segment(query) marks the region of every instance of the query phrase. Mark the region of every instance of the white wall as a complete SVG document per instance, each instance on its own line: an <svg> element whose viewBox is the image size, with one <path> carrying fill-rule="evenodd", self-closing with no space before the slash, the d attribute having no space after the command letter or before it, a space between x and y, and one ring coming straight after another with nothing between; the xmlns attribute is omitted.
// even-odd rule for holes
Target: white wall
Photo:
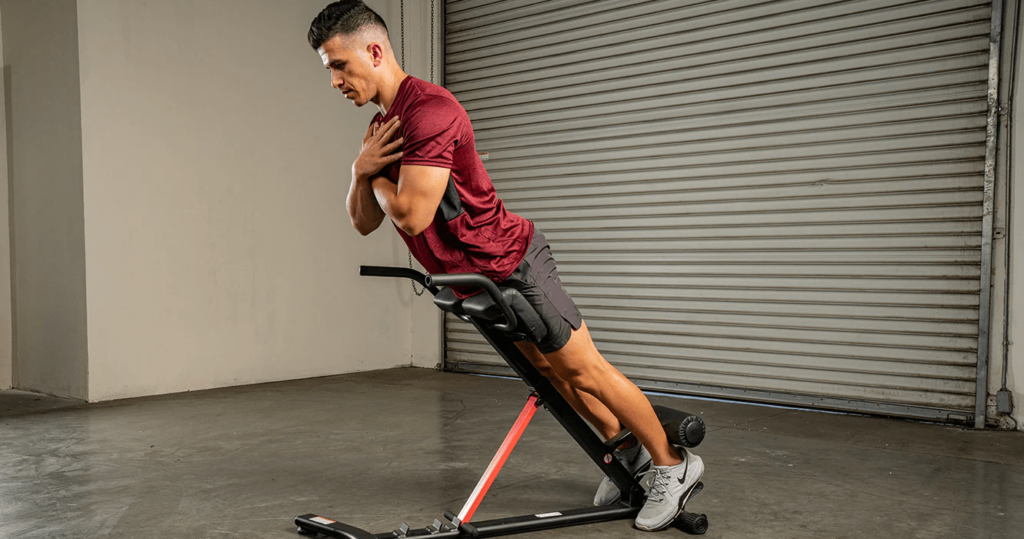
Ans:
<svg viewBox="0 0 1024 539"><path fill-rule="evenodd" d="M1011 115L1008 122L1005 116L1000 125L1000 147L998 152L994 228L1007 232L1004 239L993 239L993 278L990 340L989 417L998 417L1003 428L1018 428L1024 431L1024 256L1024 152L1024 132L1019 127L1024 120L1024 94L1021 89L1021 73L1017 73L1016 96L1011 96L1010 83L1013 63L1019 64L1023 53L1019 45L1014 63L1013 38L1014 25L1024 23L1022 14L1014 12L1015 3L1009 2L1005 4L1000 73L1000 101L1006 103L1013 99L1008 111ZM1007 368L1007 387L1013 394L1014 409L1010 421L996 413L996 392L1001 389L1004 364ZM1004 355L1004 309L1006 305L1006 241L1012 242L1009 300L1010 325L1008 359ZM1007 157L1012 157L1011 179L1013 183L1012 202L1012 223L1007 227ZM1008 129L1012 127L1014 140L1009 144ZM1022 342L1012 344L1015 339Z"/></svg>
<svg viewBox="0 0 1024 539"><path fill-rule="evenodd" d="M82 183L82 145L80 115L76 5L74 0L39 0L30 2L1 0L2 23L9 162L11 247L13 282L14 348L13 375L15 388L83 399L87 397L85 274Z"/></svg>
<svg viewBox="0 0 1024 539"><path fill-rule="evenodd" d="M344 207L352 163L374 109L355 109L333 89L317 54L304 42L308 25L326 1L220 0L216 2L105 0L78 0L89 328L89 398L93 401L417 364L432 367L439 361L439 314L426 297L413 301L410 283L357 277L359 264L406 264L406 249L389 224L366 239L352 230ZM397 2L371 2L393 26L397 27ZM407 18L406 40L412 39Z"/></svg>
<svg viewBox="0 0 1024 539"><path fill-rule="evenodd" d="M12 388L12 357L13 351L12 332L10 256L9 195L7 148L8 144L5 107L0 112L0 390ZM3 72L0 70L0 103L7 104ZM4 65L3 58L2 37L0 37L0 66ZM0 36L2 36L2 13L0 13Z"/></svg>
<svg viewBox="0 0 1024 539"><path fill-rule="evenodd" d="M406 264L406 249L389 226L365 239L351 230L343 207L350 165L372 110L355 110L330 86L328 77L304 38L309 22L326 2L161 2L45 0L30 2L2 0L6 119L0 169L0 223L12 222L0 232L0 388L16 387L65 396L97 400L390 367L405 364L433 367L440 359L440 317L427 298L414 298L409 283L356 277L359 263ZM429 20L406 5L406 50L429 52ZM398 1L371 2L398 33ZM409 72L429 79L427 62L410 54ZM16 336L11 337L10 286L13 265ZM7 202L7 171L12 199ZM12 340L18 357L11 361Z"/></svg>
<svg viewBox="0 0 1024 539"><path fill-rule="evenodd" d="M1013 155L1011 179L1013 183L1012 202L1012 225L1007 238L1011 243L1010 306L1010 342L1019 341L1009 346L1009 358L1007 387L1013 391L1014 411L1013 416L1019 429L1024 430L1024 255L1024 189L1024 132L1021 128L1024 124L1024 91L1021 87L1023 74L1018 66L1016 82L1017 89L1011 107L1012 123L1014 127L1013 144L1009 150ZM1007 16L1008 21L1016 20L1017 24L1024 24L1024 14L1011 12ZM1016 62L1019 66L1024 54L1024 35L1016 53ZM1008 24L1003 39L1012 44L1012 24ZM992 356L998 359L1003 357L999 347ZM1004 275L1002 256L997 271ZM1008 54L1003 56L1006 65L1012 68ZM997 314L1001 324L993 324L1001 329L1002 313ZM1001 367L992 370L1001 377ZM1002 344L1002 333L994 341ZM1012 10L1014 3L1007 3L1007 7ZM1003 51L1008 51L1010 47L1004 47ZM1008 74L1008 70L1004 68L1003 73ZM993 384L997 391L999 385Z"/></svg>

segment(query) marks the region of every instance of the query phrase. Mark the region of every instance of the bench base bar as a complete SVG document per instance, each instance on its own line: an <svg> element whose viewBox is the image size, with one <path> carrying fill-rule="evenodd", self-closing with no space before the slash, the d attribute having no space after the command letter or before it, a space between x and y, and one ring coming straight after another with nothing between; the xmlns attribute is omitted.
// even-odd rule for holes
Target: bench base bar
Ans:
<svg viewBox="0 0 1024 539"><path fill-rule="evenodd" d="M440 531L433 527L407 530L405 537L427 536L438 539L468 537L489 537L592 523L635 518L641 508L619 503L609 506L584 508L482 521L459 529ZM340 539L394 539L401 536L393 532L373 533L312 514L306 514L296 518L295 523L302 531L319 533L325 536Z"/></svg>

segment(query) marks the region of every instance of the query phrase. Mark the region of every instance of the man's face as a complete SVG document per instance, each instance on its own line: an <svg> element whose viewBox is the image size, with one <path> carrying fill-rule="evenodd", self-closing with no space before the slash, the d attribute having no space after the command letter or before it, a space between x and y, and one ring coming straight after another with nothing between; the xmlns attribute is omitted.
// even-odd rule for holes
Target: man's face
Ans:
<svg viewBox="0 0 1024 539"><path fill-rule="evenodd" d="M376 43L368 43L356 36L344 36L338 35L325 42L318 50L324 65L331 72L331 85L339 90L358 107L376 99L378 90L374 78L374 68L380 65L380 45Z"/></svg>

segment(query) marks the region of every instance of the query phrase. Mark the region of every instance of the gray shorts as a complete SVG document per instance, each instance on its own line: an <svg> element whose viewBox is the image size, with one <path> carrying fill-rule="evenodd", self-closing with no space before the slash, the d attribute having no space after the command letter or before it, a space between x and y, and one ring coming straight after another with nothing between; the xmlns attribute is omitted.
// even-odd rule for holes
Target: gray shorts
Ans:
<svg viewBox="0 0 1024 539"><path fill-rule="evenodd" d="M561 349L567 344L573 329L578 330L582 324L582 315L562 285L558 275L555 261L545 237L536 227L534 234L523 260L516 270L501 285L517 289L540 315L548 329L548 334L541 342L535 343L541 353L550 353Z"/></svg>

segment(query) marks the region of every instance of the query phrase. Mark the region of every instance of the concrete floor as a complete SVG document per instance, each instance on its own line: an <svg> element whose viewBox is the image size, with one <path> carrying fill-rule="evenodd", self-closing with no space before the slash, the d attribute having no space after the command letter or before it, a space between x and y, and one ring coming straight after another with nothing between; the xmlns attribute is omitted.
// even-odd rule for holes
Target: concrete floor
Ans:
<svg viewBox="0 0 1024 539"><path fill-rule="evenodd" d="M376 532L392 530L404 520L415 526L427 525L445 509L458 510L524 403L527 391L520 381L442 373L417 369L402 369L90 405L83 405L11 391L0 392L0 538L295 538L292 517L315 511ZM706 489L687 506L710 517L709 538L1024 538L1024 433L970 431L929 424L655 396L651 400L703 414L710 431L699 451L707 464ZM477 514L477 520L589 505L601 475L549 414L540 411ZM529 537L652 537L624 521L535 533ZM654 537L688 537L682 531L671 529Z"/></svg>

